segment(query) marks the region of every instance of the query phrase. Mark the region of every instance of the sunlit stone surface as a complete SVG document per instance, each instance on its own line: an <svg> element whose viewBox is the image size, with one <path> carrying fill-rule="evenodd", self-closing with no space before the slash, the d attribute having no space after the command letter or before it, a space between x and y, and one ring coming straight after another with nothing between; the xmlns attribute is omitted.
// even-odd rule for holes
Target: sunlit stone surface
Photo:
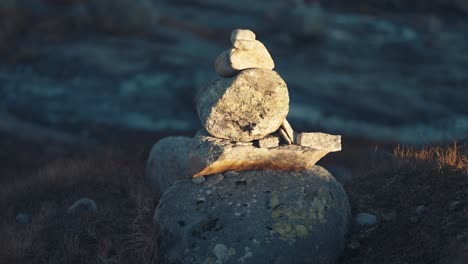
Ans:
<svg viewBox="0 0 468 264"><path fill-rule="evenodd" d="M308 169L329 152L326 150L318 150L313 148L296 145L287 145L271 148L261 148L253 146L253 144L239 145L229 140L221 139L210 136L205 131L200 131L195 137L192 143L189 154L189 171L194 177L213 174L231 170L238 171L260 169L264 169L290 171L298 171Z"/></svg>
<svg viewBox="0 0 468 264"><path fill-rule="evenodd" d="M335 263L344 245L344 238L347 231L350 212L347 196L341 185L322 167L314 166L309 170L298 172L271 171L267 170L219 174L219 177L209 176L199 185L190 180L178 181L163 195L155 212L154 219L159 228L160 236L159 252L164 263L242 263L246 264L281 263Z"/></svg>
<svg viewBox="0 0 468 264"><path fill-rule="evenodd" d="M269 134L274 132L280 127L289 111L289 99L288 90L286 84L280 76L274 71L262 69L249 69L241 72L235 77L231 79L221 79L216 81L200 92L196 99L196 103L199 117L204 128L212 135L219 138L229 139L237 141L250 141L262 138Z"/></svg>

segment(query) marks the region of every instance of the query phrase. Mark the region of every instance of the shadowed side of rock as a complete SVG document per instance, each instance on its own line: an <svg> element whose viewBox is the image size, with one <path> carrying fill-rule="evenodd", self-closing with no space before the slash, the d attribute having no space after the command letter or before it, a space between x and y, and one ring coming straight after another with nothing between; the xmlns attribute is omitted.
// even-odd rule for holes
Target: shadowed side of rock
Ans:
<svg viewBox="0 0 468 264"><path fill-rule="evenodd" d="M176 136L170 136L162 139L155 144L152 149L146 165L146 179L159 196L175 182L175 181L183 179L189 179L191 176L188 171L188 154L192 139L188 137Z"/></svg>
<svg viewBox="0 0 468 264"><path fill-rule="evenodd" d="M334 263L343 248L345 235L347 231L350 211L346 194L340 184L324 169L315 165L310 169L302 172L262 171L247 171L223 177L207 177L206 181L198 185L189 180L178 181L163 195L155 212L154 220L161 232L159 250L162 260L168 263L318 263Z"/></svg>

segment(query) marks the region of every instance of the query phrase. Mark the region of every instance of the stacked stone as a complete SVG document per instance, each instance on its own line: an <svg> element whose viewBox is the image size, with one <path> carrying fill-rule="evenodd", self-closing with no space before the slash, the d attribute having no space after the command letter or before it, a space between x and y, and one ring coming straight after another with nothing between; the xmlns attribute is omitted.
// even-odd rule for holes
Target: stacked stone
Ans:
<svg viewBox="0 0 468 264"><path fill-rule="evenodd" d="M197 111L203 127L193 138L183 137L167 137L153 146L147 165L147 177L162 196L155 211L154 220L160 232L160 240L158 244L161 261L167 263L334 263L343 247L350 211L346 194L340 184L325 169L313 165L328 152L341 150L340 136L321 133L295 133L286 119L289 109L289 98L286 82L273 70L274 63L266 48L250 30L234 30L231 35L232 48L221 53L215 60L215 71L222 77L200 92L196 99Z"/></svg>
<svg viewBox="0 0 468 264"><path fill-rule="evenodd" d="M274 69L274 63L267 49L256 37L252 31L237 29L232 32L231 37L232 48L223 52L216 58L214 66L217 74L224 78L215 81L208 87L200 92L196 100L198 114L204 129L196 135L189 157L189 167L196 177L218 173L230 170L239 171L257 169L269 169L289 171L297 171L309 168L330 151L337 151L341 149L340 136L327 135L322 133L301 133L295 139L295 133L286 118L289 110L289 97L286 83Z"/></svg>
<svg viewBox="0 0 468 264"><path fill-rule="evenodd" d="M221 78L215 81L208 87L199 92L196 99L196 107L203 129L198 132L193 139L186 137L167 137L153 146L147 165L147 174L151 183L161 194L175 181L188 178L210 175L227 171L264 170L301 171L309 168L329 152L341 150L341 136L318 133L296 133L286 119L289 109L289 98L287 84L274 69L274 63L266 47L256 39L255 33L249 30L237 29L231 33L231 48L221 53L215 60L214 69Z"/></svg>

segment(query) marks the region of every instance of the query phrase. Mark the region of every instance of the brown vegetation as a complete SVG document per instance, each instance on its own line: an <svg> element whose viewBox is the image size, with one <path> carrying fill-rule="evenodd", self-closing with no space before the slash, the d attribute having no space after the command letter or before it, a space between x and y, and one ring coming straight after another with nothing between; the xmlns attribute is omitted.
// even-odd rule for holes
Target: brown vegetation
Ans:
<svg viewBox="0 0 468 264"><path fill-rule="evenodd" d="M109 148L102 150L83 150L76 146L68 146L51 142L26 142L9 135L0 134L0 159L2 172L0 180L0 263L157 263L157 231L152 220L156 195L144 185L143 170L151 143L158 139L151 137L123 148ZM458 169L466 165L466 158L452 145L445 147L430 147L421 149L397 147L394 155L380 155L374 148L375 143L356 140L345 140L342 152L335 153L321 162L326 168L334 162L351 168L353 176L345 185L354 214L361 212L370 212L378 216L378 224L370 227L352 226L345 251L341 260L341 264L376 263L448 263L452 264L467 263L468 257L464 248L468 240L468 191L468 172ZM74 201L84 197L92 198L97 204L97 212L70 218L66 216L66 210ZM32 214L32 224L20 224L15 221L16 214L24 210ZM424 205L424 210L418 214L415 209ZM127 133L127 138L143 138L131 136ZM364 155L370 152L372 157Z"/></svg>
<svg viewBox="0 0 468 264"><path fill-rule="evenodd" d="M394 150L394 156L404 159L409 159L437 164L437 167L440 169L448 167L468 171L468 158L465 154L461 152L457 142L454 142L453 144L445 146L428 146L421 149L417 149L414 147L406 147L398 145Z"/></svg>
<svg viewBox="0 0 468 264"><path fill-rule="evenodd" d="M152 216L155 205L154 196L143 183L144 152L132 150L132 155L126 155L122 150L109 149L92 153L81 153L69 158L55 158L37 172L17 179L0 179L2 188L0 207L2 214L0 221L0 263L154 263L158 260L155 253L157 233L152 222ZM83 197L92 198L97 204L97 212L84 214L77 216L66 216L66 209L75 201ZM15 214L25 210L32 215L32 222L28 224L15 223Z"/></svg>
<svg viewBox="0 0 468 264"><path fill-rule="evenodd" d="M395 156L380 160L377 166L368 173L355 178L345 186L349 196L353 214L361 212L369 212L378 216L378 222L375 226L367 227L353 225L349 238L347 247L340 263L414 263L418 264L435 263L446 263L454 264L468 263L468 253L465 248L468 243L468 235L466 231L468 227L468 181L467 160L455 143L448 146L438 147L434 146L417 149L413 147L395 147Z"/></svg>

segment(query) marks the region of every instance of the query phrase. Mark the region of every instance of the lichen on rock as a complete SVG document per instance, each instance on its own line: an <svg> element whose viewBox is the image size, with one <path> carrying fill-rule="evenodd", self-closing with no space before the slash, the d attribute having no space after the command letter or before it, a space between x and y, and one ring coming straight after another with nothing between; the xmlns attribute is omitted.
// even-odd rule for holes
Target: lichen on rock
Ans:
<svg viewBox="0 0 468 264"><path fill-rule="evenodd" d="M164 194L156 210L154 220L159 226L161 234L160 252L163 260L169 263L215 263L220 260L224 263L273 263L285 258L291 263L304 263L308 259L318 259L317 263L334 263L344 244L350 211L346 194L340 184L324 169L314 165L311 169L300 172L291 172L263 170L239 172L236 176L225 177L215 185L205 183L196 185L189 180L179 181Z"/></svg>

